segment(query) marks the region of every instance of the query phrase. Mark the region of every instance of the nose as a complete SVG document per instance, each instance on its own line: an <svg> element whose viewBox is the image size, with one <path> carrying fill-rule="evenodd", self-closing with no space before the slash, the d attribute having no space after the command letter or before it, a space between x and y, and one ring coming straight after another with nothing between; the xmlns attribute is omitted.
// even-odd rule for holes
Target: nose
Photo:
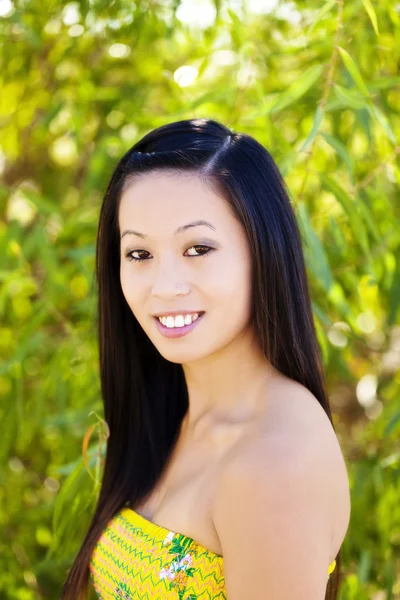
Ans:
<svg viewBox="0 0 400 600"><path fill-rule="evenodd" d="M177 268L176 263L174 263L168 268L160 266L152 287L152 293L153 295L164 299L187 293L189 287L186 281L185 274Z"/></svg>

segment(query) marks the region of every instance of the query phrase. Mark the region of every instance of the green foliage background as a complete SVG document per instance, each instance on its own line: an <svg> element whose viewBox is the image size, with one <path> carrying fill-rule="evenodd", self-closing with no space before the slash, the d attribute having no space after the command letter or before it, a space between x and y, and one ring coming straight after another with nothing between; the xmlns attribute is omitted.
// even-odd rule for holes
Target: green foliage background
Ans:
<svg viewBox="0 0 400 600"><path fill-rule="evenodd" d="M268 148L284 175L292 195L302 231L317 328L324 359L335 423L348 467L352 497L351 523L343 546L343 581L339 600L400 599L400 316L399 138L400 128L400 9L391 0L345 0L287 2L208 0L83 0L66 4L43 0L0 0L1 87L0 104L1 143L0 304L0 598L23 600L57 598L67 570L85 532L98 488L105 436L99 387L94 269L95 235L102 193L119 157L138 139L153 127L181 118L212 117L253 136Z"/></svg>

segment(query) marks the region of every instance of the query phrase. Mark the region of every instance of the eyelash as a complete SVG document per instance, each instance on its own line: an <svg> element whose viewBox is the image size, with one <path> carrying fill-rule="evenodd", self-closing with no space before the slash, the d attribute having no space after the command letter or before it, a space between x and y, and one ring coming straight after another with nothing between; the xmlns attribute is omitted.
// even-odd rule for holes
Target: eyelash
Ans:
<svg viewBox="0 0 400 600"><path fill-rule="evenodd" d="M209 253L214 249L205 245L194 245L187 249L198 248L207 248L207 252L193 256L188 256L191 258L203 257L209 254ZM146 251L138 249L139 250L134 250L127 253L126 256L128 258L129 262L135 261L140 262L142 262L149 259L142 259L131 256L132 252L146 252Z"/></svg>

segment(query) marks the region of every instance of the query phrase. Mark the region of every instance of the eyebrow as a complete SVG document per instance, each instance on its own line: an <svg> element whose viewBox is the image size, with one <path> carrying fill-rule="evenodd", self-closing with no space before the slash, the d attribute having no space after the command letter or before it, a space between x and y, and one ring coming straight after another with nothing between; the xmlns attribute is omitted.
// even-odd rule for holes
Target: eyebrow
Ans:
<svg viewBox="0 0 400 600"><path fill-rule="evenodd" d="M178 227L174 235L176 235L185 231L190 228L201 226L206 226L216 231L215 227L209 222L205 220L197 220L182 226ZM120 240L126 235L135 235L143 239L148 237L147 235L140 233L130 229L126 229L122 234Z"/></svg>

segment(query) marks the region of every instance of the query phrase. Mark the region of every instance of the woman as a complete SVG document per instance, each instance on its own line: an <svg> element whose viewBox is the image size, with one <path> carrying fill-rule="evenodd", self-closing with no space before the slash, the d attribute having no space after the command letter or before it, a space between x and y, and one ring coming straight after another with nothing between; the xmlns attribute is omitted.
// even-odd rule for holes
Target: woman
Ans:
<svg viewBox="0 0 400 600"><path fill-rule="evenodd" d="M101 378L105 417L110 430L101 490L93 520L65 584L62 599L86 598L88 571L99 598L198 599L333 600L337 595L340 549L349 524L350 498L346 467L333 426L314 326L299 230L283 180L268 151L248 135L235 133L212 119L195 119L176 122L155 129L133 146L118 163L105 195L99 222L96 263L99 288L99 337Z"/></svg>

